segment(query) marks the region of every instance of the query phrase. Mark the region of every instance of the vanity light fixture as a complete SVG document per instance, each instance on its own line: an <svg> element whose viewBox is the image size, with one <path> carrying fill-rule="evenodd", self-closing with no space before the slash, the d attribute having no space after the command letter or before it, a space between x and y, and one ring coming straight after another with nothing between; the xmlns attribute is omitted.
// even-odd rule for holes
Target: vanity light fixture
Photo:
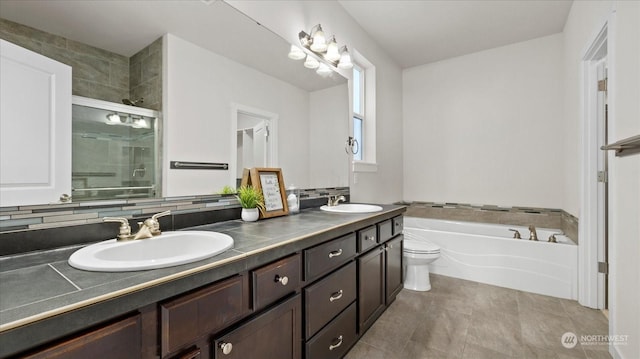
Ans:
<svg viewBox="0 0 640 359"><path fill-rule="evenodd" d="M352 61L346 45L339 47L335 38L336 37L332 35L327 42L320 23L312 28L309 34L304 31L299 32L299 40L302 47L328 63L328 64L341 69L349 69L353 67ZM304 66L311 69L318 69L318 74L325 74L330 73L330 67L319 69L320 65L318 60L309 54L303 57L304 51L296 46L292 45L288 57L292 59L299 60L306 58Z"/></svg>
<svg viewBox="0 0 640 359"><path fill-rule="evenodd" d="M307 56L306 55L303 50L298 47L294 45L291 45L290 51L288 55L289 58L295 60L300 60L305 58Z"/></svg>
<svg viewBox="0 0 640 359"><path fill-rule="evenodd" d="M304 64L305 67L310 69L314 69L318 68L320 64L318 60L311 55L307 55Z"/></svg>
<svg viewBox="0 0 640 359"><path fill-rule="evenodd" d="M120 124L124 123L123 122L120 116L116 113L111 113L113 114L109 114L106 116L107 120L106 124L113 125Z"/></svg>

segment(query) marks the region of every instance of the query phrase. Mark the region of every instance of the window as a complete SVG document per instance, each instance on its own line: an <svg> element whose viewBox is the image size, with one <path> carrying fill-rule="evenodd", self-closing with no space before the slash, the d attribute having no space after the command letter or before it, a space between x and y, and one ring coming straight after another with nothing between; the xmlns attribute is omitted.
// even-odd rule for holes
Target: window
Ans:
<svg viewBox="0 0 640 359"><path fill-rule="evenodd" d="M358 142L357 151L353 157L353 168L354 172L373 172L377 171L376 158L376 140L375 81L375 67L355 50L353 51L354 63L352 78L352 108L353 113L351 127L353 138Z"/></svg>
<svg viewBox="0 0 640 359"><path fill-rule="evenodd" d="M363 161L363 149L364 145L363 136L363 126L365 118L365 90L365 72L360 66L356 65L353 68L353 136L357 143L357 151L354 155L354 160L359 161Z"/></svg>

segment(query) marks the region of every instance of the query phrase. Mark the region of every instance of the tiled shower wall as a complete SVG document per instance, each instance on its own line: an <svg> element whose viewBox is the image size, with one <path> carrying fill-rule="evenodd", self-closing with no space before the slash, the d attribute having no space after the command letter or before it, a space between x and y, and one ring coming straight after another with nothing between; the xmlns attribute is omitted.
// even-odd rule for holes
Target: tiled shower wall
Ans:
<svg viewBox="0 0 640 359"><path fill-rule="evenodd" d="M144 102L140 106L159 111L162 109L162 38L158 38L157 40L134 55L129 60L129 79L130 99L135 100L140 98L144 98Z"/></svg>
<svg viewBox="0 0 640 359"><path fill-rule="evenodd" d="M68 65L72 67L72 93L75 95L118 103L124 99L145 97L144 103L140 106L156 110L161 110L162 86L161 74L162 62L162 39L160 38L130 58L30 27L0 18L0 38Z"/></svg>
<svg viewBox="0 0 640 359"><path fill-rule="evenodd" d="M561 229L568 237L578 243L578 219L570 214L560 209L556 209L525 207L504 207L492 205L477 205L453 203L421 202L406 203L408 206L406 216L476 222L502 224L525 226L532 225L543 228Z"/></svg>

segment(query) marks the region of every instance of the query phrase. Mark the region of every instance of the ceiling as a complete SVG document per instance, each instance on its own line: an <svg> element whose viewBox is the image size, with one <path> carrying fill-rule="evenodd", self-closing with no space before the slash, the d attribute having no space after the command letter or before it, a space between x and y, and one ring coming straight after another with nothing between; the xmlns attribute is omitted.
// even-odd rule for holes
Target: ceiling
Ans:
<svg viewBox="0 0 640 359"><path fill-rule="evenodd" d="M403 68L410 67L562 32L572 1L554 0L339 0L342 6L366 32L370 34ZM257 40L253 30L235 30L236 17L225 10L221 0L186 1L176 0L150 1L0 0L0 14L4 18L127 56L132 55L167 32L219 53L230 53L232 58L256 68L264 66L265 60L253 54L273 52L266 41ZM275 56L288 60L278 52Z"/></svg>
<svg viewBox="0 0 640 359"><path fill-rule="evenodd" d="M573 1L557 0L409 0L339 0L342 6L366 32L372 36L396 61L403 68L411 67L549 35L562 32Z"/></svg>

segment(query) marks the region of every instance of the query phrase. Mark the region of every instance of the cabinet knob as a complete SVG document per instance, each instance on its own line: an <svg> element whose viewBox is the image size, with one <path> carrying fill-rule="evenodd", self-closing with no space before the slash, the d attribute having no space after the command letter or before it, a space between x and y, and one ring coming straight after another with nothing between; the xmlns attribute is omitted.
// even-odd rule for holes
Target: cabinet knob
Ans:
<svg viewBox="0 0 640 359"><path fill-rule="evenodd" d="M230 354L233 348L233 346L231 343L225 342L220 342L218 345L218 347L222 350L223 354L227 355Z"/></svg>
<svg viewBox="0 0 640 359"><path fill-rule="evenodd" d="M329 349L330 351L335 349L341 346L343 342L343 336L341 335L337 338L335 339L337 340L336 344L331 344L329 347Z"/></svg>
<svg viewBox="0 0 640 359"><path fill-rule="evenodd" d="M280 275L276 275L274 279L275 282L279 282L284 286L286 286L287 285L289 280L287 276L283 276L281 277Z"/></svg>
<svg viewBox="0 0 640 359"><path fill-rule="evenodd" d="M332 294L329 299L331 303L342 298L343 294L343 290L339 290L338 292Z"/></svg>
<svg viewBox="0 0 640 359"><path fill-rule="evenodd" d="M336 257L342 255L343 251L342 249L338 249L340 250L330 252L328 255L329 259L330 258Z"/></svg>
<svg viewBox="0 0 640 359"><path fill-rule="evenodd" d="M365 240L369 240L374 241L376 240L375 236L365 236Z"/></svg>

